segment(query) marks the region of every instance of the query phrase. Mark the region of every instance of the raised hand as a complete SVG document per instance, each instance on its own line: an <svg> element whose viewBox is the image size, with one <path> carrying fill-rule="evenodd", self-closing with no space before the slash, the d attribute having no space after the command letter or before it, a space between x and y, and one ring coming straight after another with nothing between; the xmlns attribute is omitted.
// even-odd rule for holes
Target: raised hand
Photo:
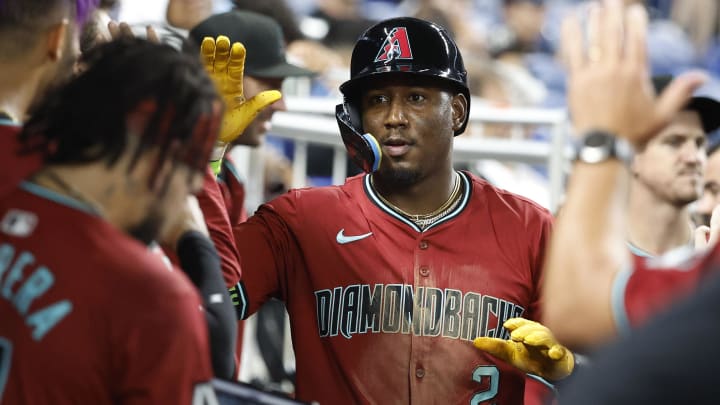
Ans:
<svg viewBox="0 0 720 405"><path fill-rule="evenodd" d="M208 37L204 38L201 45L201 57L206 70L216 84L217 89L225 103L226 110L224 115L219 138L219 143L228 144L241 135L245 129L261 110L281 98L281 93L276 90L269 90L260 93L247 101L243 94L243 80L246 51L244 46L237 41L231 45L229 38L225 36L219 36L215 39Z"/></svg>
<svg viewBox="0 0 720 405"><path fill-rule="evenodd" d="M568 68L568 100L572 121L577 133L583 133L594 129L608 131L627 140L636 147L642 146L685 105L695 89L705 80L704 75L697 73L689 73L675 79L657 99L650 82L650 74L646 52L647 14L643 6L634 5L626 10L621 0L608 0L591 6L587 28L587 44L583 43L585 36L577 18L569 17L564 22L562 32L562 55Z"/></svg>

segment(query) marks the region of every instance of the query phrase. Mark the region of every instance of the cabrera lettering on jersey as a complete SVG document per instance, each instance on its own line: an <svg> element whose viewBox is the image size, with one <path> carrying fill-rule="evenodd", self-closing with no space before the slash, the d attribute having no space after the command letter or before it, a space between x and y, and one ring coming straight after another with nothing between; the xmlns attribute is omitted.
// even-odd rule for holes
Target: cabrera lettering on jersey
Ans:
<svg viewBox="0 0 720 405"><path fill-rule="evenodd" d="M413 334L417 336L437 336L472 341L478 336L498 337L504 339L509 338L509 332L502 326L506 319L523 316L525 309L517 304L498 298L473 292L464 292L454 289L442 289L431 287L416 287L405 284L377 284L373 285L363 284L315 291L316 307L319 333L320 337L342 336L349 339L355 334L374 333L392 333Z"/></svg>
<svg viewBox="0 0 720 405"><path fill-rule="evenodd" d="M12 245L5 243L0 245L0 297L8 301L25 321L26 325L33 330L31 334L34 340L39 341L72 310L72 303L68 300L62 300L40 308L34 308L30 312L30 307L35 300L49 290L54 283L54 275L44 266L38 266L33 270L28 271L25 276L23 272L30 266L34 264L35 259L33 254L26 251L16 252Z"/></svg>

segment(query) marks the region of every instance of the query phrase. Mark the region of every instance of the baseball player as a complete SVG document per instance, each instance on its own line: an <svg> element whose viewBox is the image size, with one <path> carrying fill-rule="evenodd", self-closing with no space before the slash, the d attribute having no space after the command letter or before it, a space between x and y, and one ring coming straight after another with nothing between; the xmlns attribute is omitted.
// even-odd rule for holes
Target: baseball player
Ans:
<svg viewBox="0 0 720 405"><path fill-rule="evenodd" d="M287 62L281 27L272 18L259 14L242 10L231 11L214 15L202 21L190 31L189 37L200 43L205 37L227 36L231 42L240 41L250 55L246 61L242 78L244 96L249 99L268 91L277 95L286 77L312 76L313 72ZM223 157L218 179L230 220L231 226L247 220L247 212L245 206L245 184L227 152ZM240 135L230 143L228 150L237 145L256 147L261 146L263 137L271 127L271 120L274 112L287 110L284 99L280 98L261 111L247 126Z"/></svg>
<svg viewBox="0 0 720 405"><path fill-rule="evenodd" d="M235 298L241 274L239 259L225 201L216 179L216 175L220 171L222 159L229 144L243 133L260 111L282 98L280 92L276 90L263 91L246 100L244 96L243 80L246 51L244 46L238 42L231 43L227 36L221 35L215 37L204 37L200 45L200 55L206 70L213 80L225 103L226 109L218 140L211 155L210 165L205 174L202 192L197 197L215 246L221 256L223 272L226 284ZM238 319L242 318L242 310L238 308Z"/></svg>
<svg viewBox="0 0 720 405"><path fill-rule="evenodd" d="M242 78L243 96L250 100L257 96L261 97L265 94L278 94L286 77L311 76L312 72L287 62L285 52L285 47L281 28L277 22L271 18L257 13L240 10L232 10L225 13L216 14L202 21L190 30L189 37L200 43L205 37L215 38L219 36L227 36L231 42L240 41L246 49L249 56L246 60ZM236 167L230 153L224 153L222 160L222 166L217 176L218 184L224 198L224 203L231 226L247 221L247 211L245 205L245 182ZM262 110L247 126L228 146L227 152L237 145L256 147L262 144L262 139L271 127L271 120L274 112L287 110L284 99L280 98ZM244 342L243 335L244 323L239 323L239 336L236 352L242 355ZM260 321L258 330L264 330L267 326ZM265 314L261 311L258 320L265 319ZM275 354L275 349L266 351ZM275 368L284 371L284 366ZM282 308L283 318L285 312ZM266 328L272 328L274 324Z"/></svg>
<svg viewBox="0 0 720 405"><path fill-rule="evenodd" d="M197 192L221 122L221 101L198 61L167 46L129 39L102 45L86 56L87 70L68 85L49 94L37 108L20 135L23 145L42 154L46 165L0 200L0 399L4 403L171 404L208 403L214 397L208 382L212 378L207 330L202 303L195 288L183 273L170 269L143 244L163 235L174 221L189 192Z"/></svg>
<svg viewBox="0 0 720 405"><path fill-rule="evenodd" d="M241 292L249 315L272 296L287 302L297 363L297 398L325 403L485 403L522 404L525 374L510 364L475 349L471 343L477 336L509 337L504 321L521 316L532 319L538 316L542 263L551 225L551 214L531 201L496 188L469 173L454 171L452 157L453 137L465 131L471 102L462 57L452 38L437 24L413 18L396 18L380 22L363 33L352 52L351 79L340 86L346 102L337 108L337 118L349 155L368 173L350 178L341 186L294 190L260 207L235 233L244 270ZM563 377L573 356L563 349L557 358L551 358L547 345L540 350L523 346L524 354L512 364L521 365L531 351L547 377ZM520 320L513 327L540 331L543 327ZM555 346L550 334L543 332L548 346Z"/></svg>
<svg viewBox="0 0 720 405"><path fill-rule="evenodd" d="M606 342L621 332L637 325L667 306L677 298L692 292L713 268L711 256L702 255L689 257L680 253L657 258L634 260L626 244L628 220L627 200L632 149L642 150L654 141L654 136L686 107L691 96L704 79L696 73L679 77L666 87L656 103L647 73L645 46L646 13L640 7L635 7L628 13L631 18L625 27L626 35L622 35L623 10L616 4L608 1L608 8L593 10L590 26L597 28L604 24L604 31L589 30L588 53L584 53L580 26L571 19L564 27L564 53L567 57L571 74L569 97L574 125L581 136L577 155L562 214L554 231L544 286L544 320L561 341L572 347L582 348ZM613 91L623 89L622 103L616 102L617 98L600 78L613 77ZM616 45L625 40L624 51Z"/></svg>
<svg viewBox="0 0 720 405"><path fill-rule="evenodd" d="M38 95L42 95L47 88L68 78L72 72L72 67L76 56L74 50L77 46L76 31L89 12L89 2L84 0L52 0L41 3L18 0L5 0L0 5L0 68L3 78L0 82L0 163L3 167L0 171L0 196L8 189L12 189L18 181L37 169L41 163L40 157L29 155L19 157L19 147L15 137L29 109Z"/></svg>

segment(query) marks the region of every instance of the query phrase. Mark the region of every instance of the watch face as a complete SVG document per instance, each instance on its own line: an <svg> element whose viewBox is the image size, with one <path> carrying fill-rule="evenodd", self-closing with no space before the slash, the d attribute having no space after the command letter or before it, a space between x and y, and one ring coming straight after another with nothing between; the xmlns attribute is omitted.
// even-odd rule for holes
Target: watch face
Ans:
<svg viewBox="0 0 720 405"><path fill-rule="evenodd" d="M601 131L593 131L586 134L580 143L577 144L575 152L575 159L587 163L599 163L611 159L618 159L628 165L632 162L633 152L632 148L627 142L621 138L617 138L613 135L609 133Z"/></svg>
<svg viewBox="0 0 720 405"><path fill-rule="evenodd" d="M613 147L614 139L613 137L601 132L593 132L588 134L587 134L583 140L577 155L578 160L588 163L598 163L604 161L613 156Z"/></svg>
<svg viewBox="0 0 720 405"><path fill-rule="evenodd" d="M609 141L613 141L610 137L602 133L596 133L589 134L585 140L585 145L589 147L599 147L603 146L608 145Z"/></svg>

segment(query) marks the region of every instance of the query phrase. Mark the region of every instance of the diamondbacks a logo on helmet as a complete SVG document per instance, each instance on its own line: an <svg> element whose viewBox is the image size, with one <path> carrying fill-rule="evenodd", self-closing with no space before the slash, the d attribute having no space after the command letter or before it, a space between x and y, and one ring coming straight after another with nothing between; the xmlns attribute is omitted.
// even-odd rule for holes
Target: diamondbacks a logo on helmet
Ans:
<svg viewBox="0 0 720 405"><path fill-rule="evenodd" d="M405 27L395 27L389 32L378 53L374 61L388 63L392 61L400 59L405 60L412 60L413 58L407 31Z"/></svg>

